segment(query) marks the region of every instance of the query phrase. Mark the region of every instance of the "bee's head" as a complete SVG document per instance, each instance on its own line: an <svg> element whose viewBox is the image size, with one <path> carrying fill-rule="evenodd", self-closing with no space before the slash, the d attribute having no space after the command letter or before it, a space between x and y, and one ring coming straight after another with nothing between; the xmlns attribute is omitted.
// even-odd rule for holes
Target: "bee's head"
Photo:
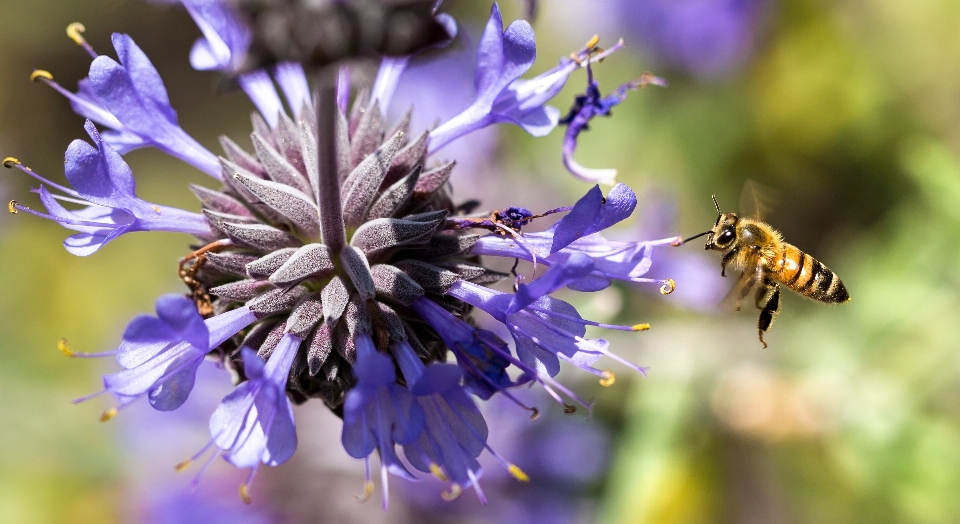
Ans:
<svg viewBox="0 0 960 524"><path fill-rule="evenodd" d="M702 236L707 235L706 250L726 250L733 246L737 240L737 226L740 218L734 213L723 213L720 208L714 195L713 200L718 212L718 217L714 227L710 230L693 236L681 241L679 245Z"/></svg>
<svg viewBox="0 0 960 524"><path fill-rule="evenodd" d="M714 195L713 200L718 212L718 217L714 227L708 235L705 250L726 250L733 246L737 239L737 225L739 221L739 217L733 213L723 213L720 208Z"/></svg>

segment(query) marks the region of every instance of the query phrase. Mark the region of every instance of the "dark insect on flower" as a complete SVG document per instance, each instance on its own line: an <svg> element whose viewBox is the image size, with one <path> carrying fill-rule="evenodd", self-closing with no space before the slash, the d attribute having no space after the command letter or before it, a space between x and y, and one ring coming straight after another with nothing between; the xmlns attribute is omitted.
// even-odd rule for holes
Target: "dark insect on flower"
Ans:
<svg viewBox="0 0 960 524"><path fill-rule="evenodd" d="M475 228L486 229L498 234L515 236L520 233L521 228L536 219L548 216L557 213L569 211L572 207L557 208L537 215L525 208L512 206L501 210L494 211L485 216L461 216L448 218L445 225L449 229L466 229Z"/></svg>
<svg viewBox="0 0 960 524"><path fill-rule="evenodd" d="M95 59L76 94L61 87L46 70L32 75L68 97L93 143L75 140L66 151L65 172L70 187L49 181L11 157L2 162L36 179L46 214L11 201L9 208L53 220L76 232L64 244L71 253L88 256L127 232L160 230L188 233L197 240L178 267L189 295L163 295L156 302L156 315L138 315L128 324L118 349L100 354L75 353L64 344L60 350L73 357L114 356L123 370L104 376L102 390L80 401L109 393L117 402L100 417L106 421L140 398L162 412L178 409L192 392L199 364L209 358L232 370L237 385L210 417L211 442L177 469L184 469L205 454L251 470L239 493L249 502L249 487L260 465L283 464L298 447L292 405L316 398L343 419L342 445L351 456L366 461L366 494L372 491L369 456L377 450L384 484L388 474L414 478L395 451L400 445L410 467L448 481L447 499L472 486L483 501L478 456L486 449L519 481L528 477L488 447L486 424L474 401L499 393L516 401L509 388L536 381L568 412L591 404L555 380L562 360L597 376L605 387L614 384L614 372L592 366L605 355L642 372L642 368L617 357L603 340L585 338L586 326L642 332L648 324L612 325L584 320L572 305L549 295L562 288L595 292L614 281L673 283L645 278L654 248L675 241L621 242L608 240L599 233L631 215L637 203L633 191L619 183L605 195L595 186L574 205L537 215L519 206L474 216L460 216L450 180L455 164L433 158L441 146L492 123L511 122L539 136L556 126L560 111L545 105L571 73L597 58L591 45L536 78L520 80L535 58L534 34L526 22L515 22L505 30L495 4L478 48L477 97L463 112L429 131L411 133L410 114L389 123L382 112L409 57L384 58L375 86L355 92L350 110L349 70L343 70L336 92L321 85L312 97L303 68L294 62L244 73L237 78L261 113L253 115L250 148L221 136L222 157L208 151L181 128L158 72L129 36L113 35L118 60L96 53L81 37L82 26L71 26L70 36ZM189 163L219 183L219 187L191 186L202 210L195 213L145 202L136 196L133 172L120 155L144 146L154 146ZM251 38L235 12L217 1L183 0L204 32L190 58L197 68L234 72ZM550 270L528 284L518 282L512 295L487 287L507 276L484 265L483 255L538 261ZM514 346L472 322L475 307L505 325ZM521 234L520 229L538 217L566 212L548 231ZM289 112L272 82L281 87Z"/></svg>

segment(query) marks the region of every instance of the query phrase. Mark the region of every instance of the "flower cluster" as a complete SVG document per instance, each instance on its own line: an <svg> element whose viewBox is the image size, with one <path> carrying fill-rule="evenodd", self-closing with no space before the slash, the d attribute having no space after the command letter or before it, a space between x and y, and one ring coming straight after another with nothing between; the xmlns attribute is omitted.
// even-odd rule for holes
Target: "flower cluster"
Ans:
<svg viewBox="0 0 960 524"><path fill-rule="evenodd" d="M161 412L178 409L191 393L201 361L214 358L235 376L236 387L210 416L211 442L179 469L207 454L251 470L240 490L245 501L258 467L286 462L298 447L293 406L317 398L343 419L342 444L350 455L366 462L368 495L372 489L369 456L377 450L384 488L389 474L415 478L396 452L399 445L408 465L448 482L447 499L472 486L483 501L477 457L487 449L520 481L527 475L488 447L486 425L475 401L499 393L518 402L509 389L536 381L569 412L576 409L564 399L591 406L555 379L563 360L599 377L604 386L614 383L613 371L593 367L600 357L609 356L641 372L645 370L612 354L605 340L585 338L587 325L642 332L649 325L606 325L583 319L572 305L550 295L561 288L594 292L615 281L660 283L664 293L672 292L673 282L646 280L653 248L671 241L621 242L606 239L601 232L631 215L637 203L633 191L619 183L605 195L595 186L572 206L545 213L566 213L551 229L533 234L520 229L538 216L521 206L469 216L453 199L451 176L456 163L436 161L433 154L445 145L491 123L512 123L539 137L558 125L559 111L545 105L576 70L599 58L593 43L536 78L520 79L535 59L534 34L528 23L518 20L505 29L495 4L477 50L476 99L461 114L419 135L410 132L410 113L396 122L386 122L383 111L409 57L384 58L375 86L350 94L349 68L341 67L337 81L311 95L304 69L292 61L238 74L239 82L260 112L253 115L252 149L221 137L222 156L210 152L181 129L159 74L130 36L113 35L117 59L96 53L81 37L82 26L74 25L67 31L94 59L76 93L61 87L46 70L32 74L68 98L93 143L76 139L66 151L65 171L70 187L54 183L10 157L3 164L35 177L45 213L11 201L9 209L51 219L76 232L64 242L69 252L86 257L126 232L175 231L195 236L199 247L180 260L180 276L190 293L161 296L154 315L141 315L129 322L118 350L94 355L63 350L72 356L114 356L123 370L103 376L103 389L90 397L107 394L116 400L102 421L143 397ZM190 188L200 201L200 213L151 204L137 197L132 171L121 156L139 147L156 147L185 161L223 185ZM182 0L204 34L190 54L194 67L237 73L252 36L232 7L214 0ZM510 275L486 267L483 257L523 259L548 270L528 283L516 275L513 294L488 287ZM506 327L514 347L472 321L471 311L478 308ZM455 34L450 18L437 14L438 22Z"/></svg>

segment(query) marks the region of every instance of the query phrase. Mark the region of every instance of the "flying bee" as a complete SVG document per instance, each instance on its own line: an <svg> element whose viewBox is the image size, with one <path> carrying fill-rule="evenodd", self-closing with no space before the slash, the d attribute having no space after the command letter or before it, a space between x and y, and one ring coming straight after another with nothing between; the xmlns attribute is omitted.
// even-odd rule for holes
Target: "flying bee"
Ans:
<svg viewBox="0 0 960 524"><path fill-rule="evenodd" d="M721 261L721 277L729 266L742 272L734 291L738 311L741 302L756 285L755 306L761 310L758 322L759 338L765 349L767 344L762 337L772 324L780 308L780 284L802 295L820 302L837 304L849 301L850 297L839 277L819 261L784 240L779 232L761 220L722 212L714 195L713 200L718 212L718 218L712 230L694 236L684 242L707 234L705 249L725 252Z"/></svg>

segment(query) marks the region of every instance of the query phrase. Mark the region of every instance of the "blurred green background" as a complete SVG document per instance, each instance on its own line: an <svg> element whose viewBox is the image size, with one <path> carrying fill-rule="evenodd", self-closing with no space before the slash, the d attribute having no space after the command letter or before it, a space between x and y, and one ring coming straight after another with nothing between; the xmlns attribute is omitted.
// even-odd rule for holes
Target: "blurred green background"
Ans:
<svg viewBox="0 0 960 524"><path fill-rule="evenodd" d="M701 252L699 242L666 254L656 272L677 279L677 296L663 297L649 289L618 287L578 303L585 318L654 324L650 333L608 337L618 353L652 369L645 380L618 369L618 384L601 392L587 381L577 388L598 393L595 424L612 431L609 472L584 489L587 502L572 521L620 523L736 523L960 522L960 144L960 3L953 0L906 2L894 0L782 0L752 11L749 42L736 64L718 74L697 74L630 39L629 18L617 14L643 1L541 1L537 73L599 32L607 44L624 32L630 47L596 68L604 93L648 69L671 80L670 88L634 91L609 119L596 120L580 142L577 159L586 166L615 167L641 197L640 220L625 224L620 234L653 238L704 231L716 218L709 196L715 193L725 210L734 210L747 179L768 187L780 197L765 216L792 243L813 254L842 277L854 300L835 308L788 295L764 351L756 339L754 311L735 313L694 292L682 300L683 289L722 288L717 258ZM103 402L72 406L69 400L94 391L112 362L69 360L56 350L57 340L66 336L77 352L112 349L130 316L150 310L157 294L181 291L174 264L185 252L185 238L172 234L128 235L90 258L71 257L60 245L67 232L52 223L28 216L3 214L0 223L0 502L0 523L149 521L138 502L152 475L123 442L124 413L106 426L96 422ZM186 59L198 30L183 11L131 0L0 0L5 29L0 36L0 156L13 156L54 180L62 180L62 154L71 140L83 137L82 122L59 95L27 78L34 68L48 69L68 89L86 74L90 59L63 34L68 23L82 21L91 45L106 54L111 31L130 33L153 60L165 81L184 128L214 152L219 133L242 138L248 131L249 102L240 93L217 94L217 77L191 70ZM548 208L569 203L588 188L564 173L559 156L562 128L540 140L511 128L500 130L492 192L484 197L491 207L527 204L502 199L551 187L539 205ZM205 176L155 151L138 151L128 156L144 199L195 210L186 183L206 183ZM380 515L377 503L360 507L345 493L334 511L303 521L336 522L425 519L395 497L390 515ZM283 486L283 476L319 470L303 448L288 465L262 474L264 484ZM38 207L19 171L3 171L1 196ZM477 26L487 14L488 3L452 2L461 24ZM554 104L565 110L585 81L575 74ZM280 506L259 508L280 521L301 521L294 511ZM333 426L326 446L309 450L342 455ZM506 20L522 16L521 3L503 0ZM200 447L202 438L178 448L184 458ZM487 521L480 511L470 521Z"/></svg>

